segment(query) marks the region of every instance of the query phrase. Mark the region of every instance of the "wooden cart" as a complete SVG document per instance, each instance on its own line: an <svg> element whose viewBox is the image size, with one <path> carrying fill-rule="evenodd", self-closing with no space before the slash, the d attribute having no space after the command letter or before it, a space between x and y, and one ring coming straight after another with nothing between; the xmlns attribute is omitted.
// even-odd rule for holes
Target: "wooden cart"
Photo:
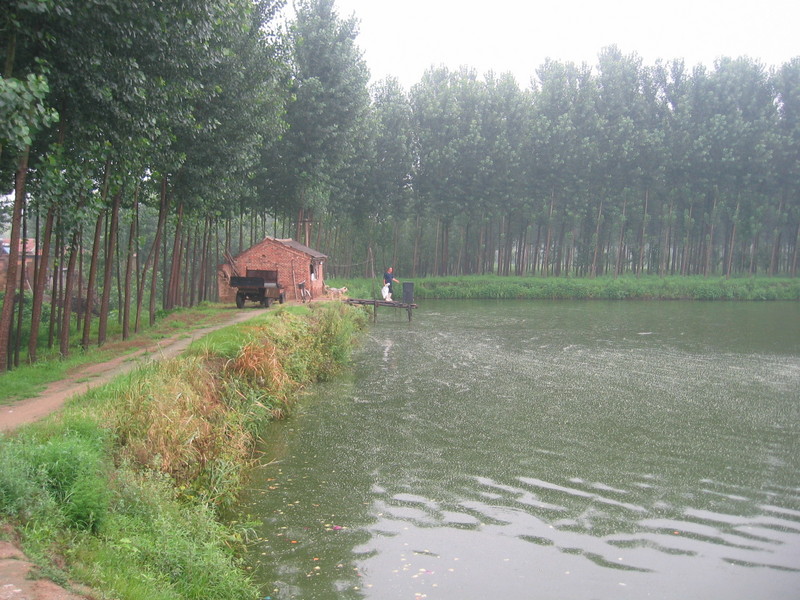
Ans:
<svg viewBox="0 0 800 600"><path fill-rule="evenodd" d="M237 308L243 308L246 301L258 302L264 307L269 307L276 299L282 304L285 300L285 291L278 283L278 272L271 270L263 270L247 269L246 277L232 276L230 280L230 286L237 288L236 303Z"/></svg>

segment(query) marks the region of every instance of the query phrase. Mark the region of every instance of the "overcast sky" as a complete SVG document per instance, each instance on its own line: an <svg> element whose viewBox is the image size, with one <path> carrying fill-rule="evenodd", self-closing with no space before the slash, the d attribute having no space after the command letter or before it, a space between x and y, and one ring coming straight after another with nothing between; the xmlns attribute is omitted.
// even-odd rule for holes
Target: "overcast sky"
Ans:
<svg viewBox="0 0 800 600"><path fill-rule="evenodd" d="M649 65L659 59L683 58L690 67L701 63L711 67L719 56L749 56L760 60L768 66L778 66L800 54L800 0L674 0L658 2L638 0L335 0L340 17L354 15L361 21L358 42L375 81L392 74L407 88L418 82L427 68L442 65L455 69L462 65L474 67L480 75L490 70L500 73L510 71L522 86L527 86L534 71L546 58L595 65L598 51L614 43L626 54L635 52Z"/></svg>

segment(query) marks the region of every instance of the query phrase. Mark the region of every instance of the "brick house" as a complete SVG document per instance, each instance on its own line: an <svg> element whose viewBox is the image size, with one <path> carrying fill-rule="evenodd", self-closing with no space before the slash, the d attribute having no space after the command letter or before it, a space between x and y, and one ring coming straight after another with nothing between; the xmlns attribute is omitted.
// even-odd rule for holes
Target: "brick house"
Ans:
<svg viewBox="0 0 800 600"><path fill-rule="evenodd" d="M230 261L219 266L217 270L219 301L225 303L234 303L236 299L236 288L230 287L229 282L232 275L247 276L247 270L277 270L277 283L285 289L286 300L296 300L300 298L298 284L305 281L306 289L310 290L313 299L324 294L324 279L323 266L327 256L290 239L267 238L234 257Z"/></svg>
<svg viewBox="0 0 800 600"><path fill-rule="evenodd" d="M21 261L23 249L25 250L25 290L29 292L32 290L34 268L39 258L36 247L35 240L30 238L25 240L21 240L19 248L20 258L17 268L17 275L20 276ZM5 290L7 278L6 276L8 269L10 249L10 240L4 239L0 241L0 290Z"/></svg>

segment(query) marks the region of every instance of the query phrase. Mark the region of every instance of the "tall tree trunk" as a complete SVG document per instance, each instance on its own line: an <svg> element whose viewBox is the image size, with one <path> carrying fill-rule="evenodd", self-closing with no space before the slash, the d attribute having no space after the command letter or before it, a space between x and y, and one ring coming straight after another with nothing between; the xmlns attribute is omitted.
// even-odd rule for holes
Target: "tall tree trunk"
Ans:
<svg viewBox="0 0 800 600"><path fill-rule="evenodd" d="M79 298L83 298L84 286L84 251L85 249L83 243L83 225L80 225L78 231L78 238L77 289L77 295ZM79 307L76 314L76 331L82 331L83 315L83 310ZM63 265L63 248L60 254L61 260L59 261L59 265ZM57 244L57 248L63 246L63 244Z"/></svg>
<svg viewBox="0 0 800 600"><path fill-rule="evenodd" d="M669 265L669 257L671 253L672 229L673 200L670 199L666 215L662 220L661 226L663 233L660 250L659 273L661 277L665 276Z"/></svg>
<svg viewBox="0 0 800 600"><path fill-rule="evenodd" d="M135 265L136 258L135 253L136 246L135 242L137 233L138 217L138 198L140 187L138 182L134 192L133 200L132 215L129 230L129 234L126 257L126 262L124 284L124 291L122 299L122 336L123 340L128 340L130 333L130 323L131 293L133 272Z"/></svg>
<svg viewBox="0 0 800 600"><path fill-rule="evenodd" d="M166 304L165 308L169 310L174 309L179 300L180 275L182 250L183 220L183 201L178 204L177 218L173 242L172 261L171 265Z"/></svg>
<svg viewBox="0 0 800 600"><path fill-rule="evenodd" d="M760 236L760 232L756 232L752 241L750 249L749 258L750 258L749 263L748 274L751 276L755 276L757 269L757 262L756 260L758 252L759 240Z"/></svg>
<svg viewBox="0 0 800 600"><path fill-rule="evenodd" d="M157 228L152 250L153 264L150 299L149 300L149 323L151 327L155 322L155 310L157 294L158 268L157 269L159 252L168 210L167 179L166 175L163 175L161 185L161 195Z"/></svg>
<svg viewBox="0 0 800 600"><path fill-rule="evenodd" d="M542 270L542 275L545 276L549 275L550 271L549 265L550 263L550 252L552 240L552 218L554 209L555 193L555 188L552 188L551 200L549 208L546 230L545 243L543 255Z"/></svg>
<svg viewBox="0 0 800 600"><path fill-rule="evenodd" d="M449 243L450 221L446 220L443 224L442 231L442 247L441 270L441 275L445 276L449 275Z"/></svg>
<svg viewBox="0 0 800 600"><path fill-rule="evenodd" d="M602 218L603 200L601 197L598 211L594 236L594 250L593 257L590 269L590 277L594 278L597 274L597 267L600 245L600 231Z"/></svg>
<svg viewBox="0 0 800 600"><path fill-rule="evenodd" d="M690 203L688 216L686 217L684 226L685 230L682 263L680 271L681 275L685 276L690 272L691 264L691 250L692 246L691 241L692 218L694 205Z"/></svg>
<svg viewBox="0 0 800 600"><path fill-rule="evenodd" d="M27 202L23 198L22 215L22 233L21 242L22 242L20 266L19 300L17 310L17 325L14 337L13 348L13 363L14 367L18 367L20 363L20 355L21 337L23 322L23 314L25 303L25 285L27 281L27 271L26 267L27 255Z"/></svg>
<svg viewBox="0 0 800 600"><path fill-rule="evenodd" d="M154 245L151 245L146 259L141 270L137 292L136 310L134 324L134 332L138 333L140 325L144 293L146 285L148 270L151 260L154 255Z"/></svg>
<svg viewBox="0 0 800 600"><path fill-rule="evenodd" d="M506 276L510 275L510 268L512 260L513 250L513 230L512 223L513 219L511 214L504 215L504 224L503 257L503 263L502 274Z"/></svg>
<svg viewBox="0 0 800 600"><path fill-rule="evenodd" d="M194 303L194 286L190 285L190 281L196 277L197 261L197 249L199 233L198 230L200 224L196 221L193 228L190 223L186 229L184 246L186 250L182 253L184 257L184 266L181 296L182 300L182 306L192 306Z"/></svg>
<svg viewBox="0 0 800 600"><path fill-rule="evenodd" d="M768 272L769 276L773 276L778 272L779 251L782 240L781 221L783 217L784 203L786 191L784 191L781 196L777 213L777 220L773 238L774 241L770 258L770 263Z"/></svg>
<svg viewBox="0 0 800 600"><path fill-rule="evenodd" d="M208 266L209 237L210 223L210 217L206 217L203 222L200 264L197 291L197 300L199 304L203 302L207 299L206 288L206 282Z"/></svg>
<svg viewBox="0 0 800 600"><path fill-rule="evenodd" d="M420 216L418 212L416 216L415 231L414 246L413 250L412 269L412 277L417 277L418 270L419 266L419 250L421 234Z"/></svg>
<svg viewBox="0 0 800 600"><path fill-rule="evenodd" d="M89 347L89 341L91 330L91 325L96 281L99 258L104 215L104 210L98 214L96 221L87 287L81 347L86 351ZM65 299L66 303L70 299Z"/></svg>
<svg viewBox="0 0 800 600"><path fill-rule="evenodd" d="M639 238L639 254L637 270L637 277L642 275L644 268L644 252L646 240L646 231L648 211L649 193L649 188L646 188L645 190L643 215Z"/></svg>
<svg viewBox="0 0 800 600"><path fill-rule="evenodd" d="M614 277L616 278L621 274L623 258L624 242L624 237L626 225L626 218L627 196L623 200L623 208L621 217L620 230L617 251L617 259L615 267Z"/></svg>
<svg viewBox="0 0 800 600"><path fill-rule="evenodd" d="M64 244L62 240L61 227L60 225L61 221L60 215L57 215L58 219L58 225L56 228L56 235L53 255L53 267L51 289L50 314L48 336L48 350L54 347L56 332L58 311L61 305L59 297L60 289L60 274L62 263L63 248Z"/></svg>
<svg viewBox="0 0 800 600"><path fill-rule="evenodd" d="M556 277L560 276L564 262L562 261L565 250L565 239L566 223L562 221L556 245L556 255L553 273Z"/></svg>
<svg viewBox="0 0 800 600"><path fill-rule="evenodd" d="M730 238L730 243L728 247L728 256L725 270L726 272L726 278L729 278L731 274L733 257L735 246L736 229L740 205L740 201L737 202L732 221L732 226Z"/></svg>
<svg viewBox="0 0 800 600"><path fill-rule="evenodd" d="M111 217L109 231L107 236L106 253L106 258L104 266L103 291L101 301L98 331L98 346L101 346L105 343L107 335L107 324L110 305L110 295L112 284L112 279L114 262L113 258L117 245L119 212L121 204L122 190L120 189L114 196L112 204Z"/></svg>
<svg viewBox="0 0 800 600"><path fill-rule="evenodd" d="M539 257L542 227L542 223L537 223L536 230L536 237L533 252L533 256L531 260L531 274L535 276L537 269L539 266Z"/></svg>
<svg viewBox="0 0 800 600"><path fill-rule="evenodd" d="M439 245L440 243L440 232L441 222L440 218L437 218L436 223L436 230L434 250L434 260L433 271L436 276L440 273L439 267L440 255Z"/></svg>
<svg viewBox="0 0 800 600"><path fill-rule="evenodd" d="M2 309L0 313L0 373L5 372L9 366L9 358L8 351L15 304L19 255L19 249L21 230L22 209L25 197L25 188L28 169L29 147L26 147L19 157L15 180L15 197L12 215L10 245L5 294Z"/></svg>
<svg viewBox="0 0 800 600"><path fill-rule="evenodd" d="M715 224L715 218L717 199L717 195L715 191L714 195L712 208L710 216L710 220L708 232L705 242L706 244L705 248L703 274L707 277L711 275L711 265L713 249L713 243Z"/></svg>
<svg viewBox="0 0 800 600"><path fill-rule="evenodd" d="M76 267L77 257L80 252L79 234L79 230L76 230L72 237L72 241L70 245L70 253L67 270L62 315L60 338L60 351L62 358L68 358L70 350L69 350L71 326L71 310L73 291L74 272Z"/></svg>
<svg viewBox="0 0 800 600"><path fill-rule="evenodd" d="M311 228L313 217L313 213L311 209L306 209L304 216L304 245L310 246L311 238Z"/></svg>
<svg viewBox="0 0 800 600"><path fill-rule="evenodd" d="M55 209L51 206L48 210L45 222L45 227L40 252L41 257L37 268L33 294L31 323L28 350L28 359L31 364L37 361L37 344L45 290L52 232L55 215Z"/></svg>

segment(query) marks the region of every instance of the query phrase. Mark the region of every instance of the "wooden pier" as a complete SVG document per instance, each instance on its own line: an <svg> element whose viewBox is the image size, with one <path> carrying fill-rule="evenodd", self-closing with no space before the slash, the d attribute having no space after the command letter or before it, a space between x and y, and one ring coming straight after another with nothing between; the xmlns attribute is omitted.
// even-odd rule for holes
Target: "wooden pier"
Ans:
<svg viewBox="0 0 800 600"><path fill-rule="evenodd" d="M348 298L343 301L352 305L373 306L373 321L377 322L377 307L385 307L405 309L407 311L409 323L412 319L412 313L413 309L417 308L417 304L413 303L406 303L394 301L390 301L367 299L354 299Z"/></svg>

